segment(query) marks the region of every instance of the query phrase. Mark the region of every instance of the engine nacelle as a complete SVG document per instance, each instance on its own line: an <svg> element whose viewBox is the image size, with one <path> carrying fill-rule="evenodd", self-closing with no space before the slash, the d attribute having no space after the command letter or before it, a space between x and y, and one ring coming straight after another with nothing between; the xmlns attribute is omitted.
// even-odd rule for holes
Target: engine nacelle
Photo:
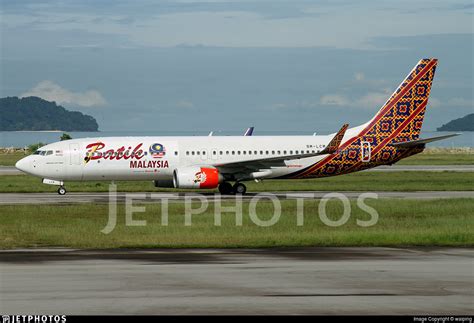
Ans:
<svg viewBox="0 0 474 323"><path fill-rule="evenodd" d="M222 183L222 175L220 175L217 169L212 168L208 168L196 166L190 166L192 167L179 168L174 170L173 175L173 182L175 188L194 188L209 189L216 188L221 181Z"/></svg>

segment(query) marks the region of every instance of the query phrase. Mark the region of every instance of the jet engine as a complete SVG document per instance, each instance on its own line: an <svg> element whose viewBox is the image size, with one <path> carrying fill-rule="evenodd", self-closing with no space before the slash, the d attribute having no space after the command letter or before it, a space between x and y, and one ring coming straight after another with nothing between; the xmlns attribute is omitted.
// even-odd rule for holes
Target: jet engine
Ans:
<svg viewBox="0 0 474 323"><path fill-rule="evenodd" d="M174 170L173 175L173 183L175 188L192 188L211 189L217 187L219 183L223 181L223 177L216 168L208 168L196 166L190 166L192 167L179 168Z"/></svg>

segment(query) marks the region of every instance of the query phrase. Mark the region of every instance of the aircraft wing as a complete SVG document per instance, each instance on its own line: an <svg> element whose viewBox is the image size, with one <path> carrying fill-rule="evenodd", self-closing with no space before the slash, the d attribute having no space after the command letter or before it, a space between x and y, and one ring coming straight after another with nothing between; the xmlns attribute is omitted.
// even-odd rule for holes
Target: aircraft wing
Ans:
<svg viewBox="0 0 474 323"><path fill-rule="evenodd" d="M403 148L408 148L423 144L445 139L456 136L461 135L456 133L456 134L445 135L441 136L433 137L424 139L420 139L411 141L399 142L393 143L392 145Z"/></svg>
<svg viewBox="0 0 474 323"><path fill-rule="evenodd" d="M241 173L245 173L246 170L251 171L265 169L272 167L281 167L286 166L284 162L287 160L293 160L335 153L339 147L341 142L348 127L348 124L344 124L324 149L318 152L311 153L295 154L280 156L261 158L228 163L217 164L213 165L224 173L233 173L237 172Z"/></svg>

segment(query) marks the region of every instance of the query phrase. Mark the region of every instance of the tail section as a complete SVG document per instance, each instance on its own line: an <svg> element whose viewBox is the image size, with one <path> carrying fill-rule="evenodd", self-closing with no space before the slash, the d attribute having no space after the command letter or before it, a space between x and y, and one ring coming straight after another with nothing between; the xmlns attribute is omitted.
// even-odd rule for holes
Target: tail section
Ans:
<svg viewBox="0 0 474 323"><path fill-rule="evenodd" d="M410 148L399 144L403 142L417 142L420 134L426 108L437 63L437 59L421 59L378 112L370 121L362 126L346 130L351 136L338 149L339 153L330 155L314 164L300 171L293 173L290 178L299 178L322 177L344 174L384 164L390 164L408 156L421 152L425 148L423 144Z"/></svg>
<svg viewBox="0 0 474 323"><path fill-rule="evenodd" d="M365 137L374 144L389 137L397 142L418 140L421 130L426 108L437 63L437 59L422 59L418 63L378 112L372 120L368 122L359 135Z"/></svg>

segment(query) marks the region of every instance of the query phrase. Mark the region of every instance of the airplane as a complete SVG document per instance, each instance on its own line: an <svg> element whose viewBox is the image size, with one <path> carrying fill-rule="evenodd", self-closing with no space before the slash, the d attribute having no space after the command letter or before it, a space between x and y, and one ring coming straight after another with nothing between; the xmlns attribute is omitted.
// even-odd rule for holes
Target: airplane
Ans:
<svg viewBox="0 0 474 323"><path fill-rule="evenodd" d="M420 60L372 119L362 125L351 128L345 123L339 131L331 135L301 136L188 136L162 137L104 137L75 139L53 143L42 147L33 154L17 161L16 168L26 173L43 178L43 183L59 186L58 191L60 195L66 194L65 181L151 180L157 188L218 189L221 194L246 194L245 182L253 180L318 178L346 174L382 165L391 165L402 159L422 152L427 143L458 135L454 134L423 139L419 137L438 59L429 58Z"/></svg>
<svg viewBox="0 0 474 323"><path fill-rule="evenodd" d="M247 128L247 129L244 134L243 136L252 136L254 129L253 125L252 127Z"/></svg>

